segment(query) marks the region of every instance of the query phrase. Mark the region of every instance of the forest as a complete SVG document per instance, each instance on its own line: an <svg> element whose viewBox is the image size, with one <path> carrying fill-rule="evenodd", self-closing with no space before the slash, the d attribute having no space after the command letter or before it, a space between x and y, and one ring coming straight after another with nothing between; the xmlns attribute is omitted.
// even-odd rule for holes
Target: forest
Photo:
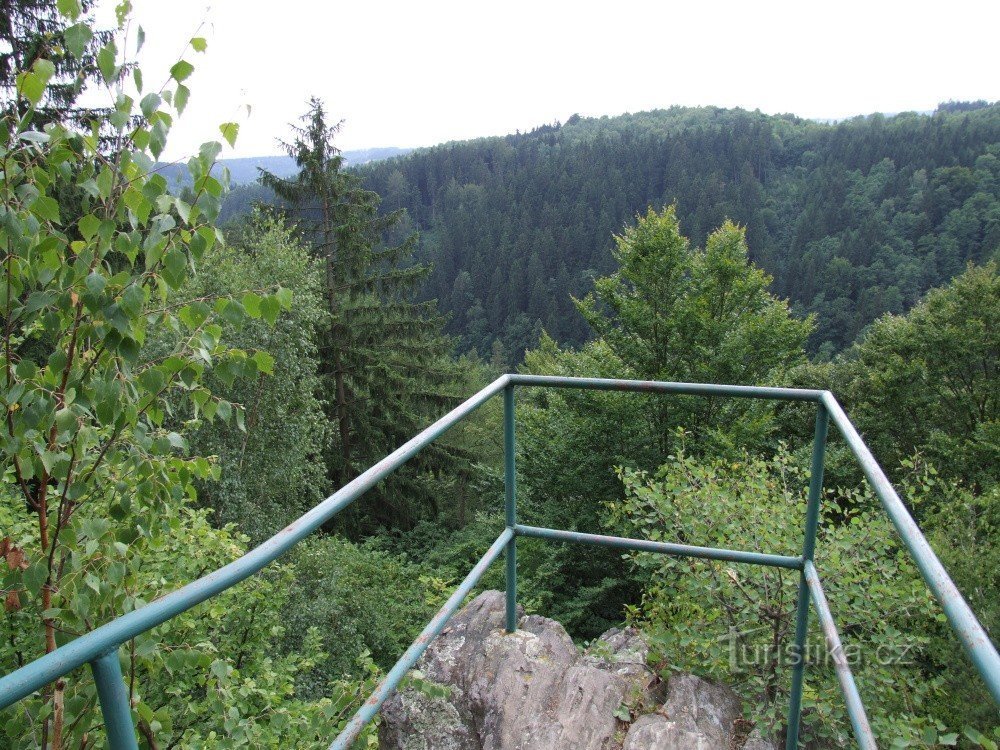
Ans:
<svg viewBox="0 0 1000 750"><path fill-rule="evenodd" d="M197 35L169 70L142 70L129 53L157 33L130 25L130 4L118 6L116 28L97 27L89 0L18 0L0 31L0 177L2 478L0 489L0 677L236 558L283 528L503 372L825 388L837 394L988 633L1000 628L1000 332L1000 105L948 102L932 114L873 115L834 125L738 110L680 108L612 118L580 118L517 135L439 146L351 168L337 146L339 120L315 97L280 138L298 171L260 174L260 184L229 188L215 161L239 139L240 122L225 122L167 178L159 166L172 128L198 91L188 84L209 42ZM120 663L141 748L325 747L504 527L502 406L494 400L266 570L122 646ZM523 524L793 554L801 541L814 414L803 405L601 392L525 391L517 400L518 502ZM751 723L779 736L788 699L787 665L771 659L735 664L719 639L737 631L743 653L791 639L798 576L785 571L523 541L518 545L520 599L526 609L561 621L579 645L624 622L647 634L655 673L694 672L735 686ZM893 652L894 659L863 658L853 667L880 746L997 748L1000 721L982 683L842 441L831 437L817 553L843 638L863 654ZM82 668L1 711L0 749L105 747L106 738L93 678ZM850 727L832 664L809 667L801 746L851 747ZM503 566L495 565L478 588L504 588ZM94 110L83 90L105 91L110 107ZM358 747L378 747L374 728ZM810 642L824 643L814 618Z"/></svg>
<svg viewBox="0 0 1000 750"><path fill-rule="evenodd" d="M809 352L827 359L843 350L883 313L903 313L932 288L956 276L969 261L982 264L995 256L1000 228L996 144L1000 138L1000 107L984 102L948 102L931 114L870 115L835 124L721 108L680 108L603 118L570 117L566 122L511 136L445 144L359 168L366 185L382 196L386 210L406 208L408 220L400 231L419 230L418 259L433 266L420 295L437 301L461 350L488 356L498 340L507 362L517 365L544 330L561 341L579 344L591 334L569 299L587 292L595 276L611 271L610 238L645 207L675 204L686 231L697 245L727 217L746 227L752 260L774 277L773 292L791 300L797 315L816 314L818 323L808 342ZM231 193L222 219L247 211L252 201L274 199L257 185L239 185Z"/></svg>
<svg viewBox="0 0 1000 750"><path fill-rule="evenodd" d="M543 330L563 342L582 343L591 333L570 300L587 292L595 276L611 271L610 238L645 207L675 204L687 234L698 245L727 217L746 227L752 261L772 274L774 294L790 300L797 315L816 314L817 325L808 342L809 353L827 359L844 350L880 314L905 312L932 288L956 276L968 262L983 263L995 257L1000 229L996 144L1000 138L1000 107L983 102L948 102L931 114L872 115L834 124L720 108L679 108L606 118L571 117L566 122L507 137L446 144L359 168L364 183L382 196L386 210L407 209L403 231L419 230L418 258L433 268L420 294L437 301L461 350L489 356L498 341L506 363L518 364ZM222 218L247 211L251 202L273 198L257 185L240 185L232 192Z"/></svg>

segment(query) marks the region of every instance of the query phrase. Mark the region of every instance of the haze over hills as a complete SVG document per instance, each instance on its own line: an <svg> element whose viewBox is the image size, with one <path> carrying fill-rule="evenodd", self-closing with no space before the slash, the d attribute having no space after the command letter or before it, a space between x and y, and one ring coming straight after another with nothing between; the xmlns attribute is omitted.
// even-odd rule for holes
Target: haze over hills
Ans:
<svg viewBox="0 0 1000 750"><path fill-rule="evenodd" d="M265 169L281 177L287 177L296 173L297 169L294 159L286 155L271 155L224 159L217 160L215 168L217 172L228 168L230 175L230 184L234 186L257 182L259 175L259 169ZM342 154L349 166L359 166L380 160L409 153L412 149L393 147L372 148L346 151ZM166 165L162 171L170 183L174 183L185 180L188 172L179 165Z"/></svg>

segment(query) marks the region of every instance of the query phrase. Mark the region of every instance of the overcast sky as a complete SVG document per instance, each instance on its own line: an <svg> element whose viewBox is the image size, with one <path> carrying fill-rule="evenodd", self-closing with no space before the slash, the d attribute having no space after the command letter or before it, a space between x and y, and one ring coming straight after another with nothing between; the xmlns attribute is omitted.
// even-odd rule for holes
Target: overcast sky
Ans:
<svg viewBox="0 0 1000 750"><path fill-rule="evenodd" d="M142 63L147 81L159 80L203 21L208 52L196 56L190 106L170 137L169 156L177 158L217 135L219 122L241 118L241 135L233 156L277 154L276 137L288 135L287 124L301 114L310 95L322 97L332 117L346 119L339 144L344 149L384 146L418 146L526 129L579 114L602 115L667 107L673 104L734 106L820 118L839 118L876 111L928 110L949 99L1000 99L996 34L1000 24L1000 2L990 0L935 2L794 2L689 0L684 2L506 0L422 1L238 0L135 0L136 17L148 33ZM252 104L249 119L240 109Z"/></svg>

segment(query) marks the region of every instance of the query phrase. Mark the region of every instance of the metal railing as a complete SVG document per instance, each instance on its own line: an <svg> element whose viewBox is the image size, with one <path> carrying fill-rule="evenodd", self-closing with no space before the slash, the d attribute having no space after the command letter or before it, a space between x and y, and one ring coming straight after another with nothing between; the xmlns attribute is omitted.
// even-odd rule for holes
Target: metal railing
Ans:
<svg viewBox="0 0 1000 750"><path fill-rule="evenodd" d="M846 414L829 391L799 389L539 376L514 374L502 376L262 544L227 565L167 595L91 631L0 679L0 710L7 707L86 663L92 668L111 750L138 749L132 713L120 666L119 648L130 640L260 571L487 401L502 393L504 399L505 529L331 744L331 750L347 750L459 607L492 562L504 552L506 560L506 629L516 630L516 539L521 536L590 544L673 555L779 567L800 570L787 731L787 750L797 749L805 662L802 656L806 641L810 598L814 604L834 664L858 746L870 750L877 746L813 561L819 515L828 424L831 420L845 439L954 630L984 680L994 700L1000 705L1000 656ZM583 389L815 402L817 410L802 554L794 557L648 541L527 526L516 523L514 388L518 386Z"/></svg>

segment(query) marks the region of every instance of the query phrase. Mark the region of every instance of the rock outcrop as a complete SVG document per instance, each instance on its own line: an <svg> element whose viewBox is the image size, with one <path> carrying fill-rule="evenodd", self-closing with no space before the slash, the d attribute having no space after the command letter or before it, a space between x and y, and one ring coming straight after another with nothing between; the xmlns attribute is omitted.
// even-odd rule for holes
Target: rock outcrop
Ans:
<svg viewBox="0 0 1000 750"><path fill-rule="evenodd" d="M559 622L538 616L520 617L518 630L510 635L504 631L504 595L494 590L483 593L458 613L425 653L418 665L422 679L446 687L446 691L427 691L413 685L401 688L383 707L378 741L382 750L702 750L774 750L775 746L755 732L746 739L752 725L742 719L739 700L729 688L684 673L671 677L665 686L647 666L648 646L635 629L611 629L581 654ZM640 717L630 723L621 718Z"/></svg>

